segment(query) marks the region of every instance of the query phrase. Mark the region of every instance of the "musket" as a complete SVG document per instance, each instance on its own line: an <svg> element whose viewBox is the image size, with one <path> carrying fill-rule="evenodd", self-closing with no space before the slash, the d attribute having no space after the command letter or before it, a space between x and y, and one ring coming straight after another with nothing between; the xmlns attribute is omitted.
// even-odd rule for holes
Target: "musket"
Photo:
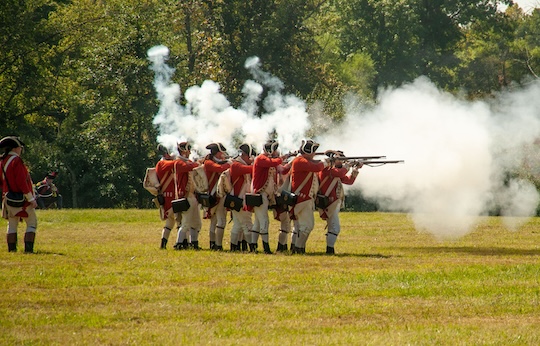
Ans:
<svg viewBox="0 0 540 346"><path fill-rule="evenodd" d="M335 157L332 159L344 161L356 160L360 160L364 161L364 160L383 159L387 157L385 156L353 156L349 157Z"/></svg>
<svg viewBox="0 0 540 346"><path fill-rule="evenodd" d="M404 160L351 160L353 165L357 165L361 164L369 166L375 165L377 166L387 164L391 164L404 163Z"/></svg>

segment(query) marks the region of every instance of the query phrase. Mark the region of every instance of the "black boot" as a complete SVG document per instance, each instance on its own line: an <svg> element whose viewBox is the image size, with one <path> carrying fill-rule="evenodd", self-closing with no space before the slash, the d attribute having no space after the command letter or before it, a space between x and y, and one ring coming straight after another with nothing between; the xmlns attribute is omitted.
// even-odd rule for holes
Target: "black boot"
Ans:
<svg viewBox="0 0 540 346"><path fill-rule="evenodd" d="M256 252L257 250L257 244L255 243L250 243L249 246L249 251L252 252Z"/></svg>
<svg viewBox="0 0 540 346"><path fill-rule="evenodd" d="M305 254L305 248L295 247L292 253L295 254Z"/></svg>
<svg viewBox="0 0 540 346"><path fill-rule="evenodd" d="M294 242L293 244L292 242L290 248L291 253L296 253L295 246Z"/></svg>
<svg viewBox="0 0 540 346"><path fill-rule="evenodd" d="M223 251L223 247L220 245L215 245L214 248L215 251Z"/></svg>
<svg viewBox="0 0 540 346"><path fill-rule="evenodd" d="M272 254L271 250L270 249L269 243L263 241L263 246L265 255L266 254Z"/></svg>
<svg viewBox="0 0 540 346"><path fill-rule="evenodd" d="M185 250L189 249L190 245L187 239L184 239L181 245L182 250L183 249L187 249Z"/></svg>
<svg viewBox="0 0 540 346"><path fill-rule="evenodd" d="M209 248L210 250L214 250L215 248L215 241L210 241L210 245L209 245L210 247Z"/></svg>
<svg viewBox="0 0 540 346"><path fill-rule="evenodd" d="M196 250L199 250L200 249L198 243L198 241L192 241L191 244L192 248Z"/></svg>
<svg viewBox="0 0 540 346"><path fill-rule="evenodd" d="M23 252L28 253L34 253L34 242L27 242L29 241L25 242L25 251Z"/></svg>
<svg viewBox="0 0 540 346"><path fill-rule="evenodd" d="M246 240L242 240L241 245L241 250L244 251L248 251L248 244Z"/></svg>
<svg viewBox="0 0 540 346"><path fill-rule="evenodd" d="M278 243L278 246L276 252L286 252L287 250L287 244L284 244Z"/></svg>
<svg viewBox="0 0 540 346"><path fill-rule="evenodd" d="M327 246L326 249L326 254L335 254L334 247Z"/></svg>
<svg viewBox="0 0 540 346"><path fill-rule="evenodd" d="M168 240L164 238L161 239L161 244L160 249L166 249L166 247Z"/></svg>
<svg viewBox="0 0 540 346"><path fill-rule="evenodd" d="M235 252L239 250L239 248L237 244L235 244L231 243L230 246L230 250L231 252Z"/></svg>
<svg viewBox="0 0 540 346"><path fill-rule="evenodd" d="M17 234L15 233L8 233L7 236L8 252L16 252L17 250Z"/></svg>
<svg viewBox="0 0 540 346"><path fill-rule="evenodd" d="M32 253L34 252L34 248L35 234L34 232L26 232L24 237L25 245L25 253Z"/></svg>

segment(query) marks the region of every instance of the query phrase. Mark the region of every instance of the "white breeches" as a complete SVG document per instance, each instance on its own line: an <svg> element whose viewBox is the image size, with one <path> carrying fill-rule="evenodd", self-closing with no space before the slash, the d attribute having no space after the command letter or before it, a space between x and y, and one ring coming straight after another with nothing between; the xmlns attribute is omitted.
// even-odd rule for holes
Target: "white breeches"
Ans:
<svg viewBox="0 0 540 346"><path fill-rule="evenodd" d="M268 196L266 192L261 193L263 203L258 207L253 207L254 211L255 219L253 227L253 232L252 243L257 243L260 234L262 239L265 243L269 241L269 236L268 232L269 226L269 218L268 211L269 201Z"/></svg>

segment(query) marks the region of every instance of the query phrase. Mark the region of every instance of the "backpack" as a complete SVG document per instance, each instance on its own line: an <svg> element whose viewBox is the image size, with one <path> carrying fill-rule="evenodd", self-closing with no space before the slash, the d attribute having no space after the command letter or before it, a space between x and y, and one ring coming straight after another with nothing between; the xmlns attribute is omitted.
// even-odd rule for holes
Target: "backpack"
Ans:
<svg viewBox="0 0 540 346"><path fill-rule="evenodd" d="M155 168L147 168L143 183L143 187L153 195L156 196L158 195L158 190L160 186L160 183Z"/></svg>
<svg viewBox="0 0 540 346"><path fill-rule="evenodd" d="M221 173L218 179L217 186L217 196L219 197L223 197L225 196L232 191L233 187L233 185L231 181L230 173L230 169L227 169Z"/></svg>
<svg viewBox="0 0 540 346"><path fill-rule="evenodd" d="M204 170L204 166L201 165L189 172L190 178L193 182L195 192L200 193L207 193L209 188L208 179Z"/></svg>

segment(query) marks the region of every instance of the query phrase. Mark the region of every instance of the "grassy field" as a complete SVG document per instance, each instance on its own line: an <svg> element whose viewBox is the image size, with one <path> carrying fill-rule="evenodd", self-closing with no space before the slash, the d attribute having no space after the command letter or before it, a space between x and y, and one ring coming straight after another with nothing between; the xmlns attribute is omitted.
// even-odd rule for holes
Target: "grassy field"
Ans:
<svg viewBox="0 0 540 346"><path fill-rule="evenodd" d="M39 227L35 254L9 253L3 237L0 253L0 345L7 345L218 345L540 345L540 218L533 218L515 233L505 230L499 217L483 218L473 232L460 240L440 242L427 233L418 232L407 215L384 213L341 213L342 231L336 246L337 256L325 256L324 225L318 218L304 255L276 255L212 252L208 250L208 222L204 220L201 235L202 251L179 251L159 249L162 223L154 210L38 210ZM277 244L277 223L271 223L272 250ZM228 248L230 225L227 226L224 247ZM19 250L24 232L19 228ZM7 222L2 219L0 226L4 230Z"/></svg>

